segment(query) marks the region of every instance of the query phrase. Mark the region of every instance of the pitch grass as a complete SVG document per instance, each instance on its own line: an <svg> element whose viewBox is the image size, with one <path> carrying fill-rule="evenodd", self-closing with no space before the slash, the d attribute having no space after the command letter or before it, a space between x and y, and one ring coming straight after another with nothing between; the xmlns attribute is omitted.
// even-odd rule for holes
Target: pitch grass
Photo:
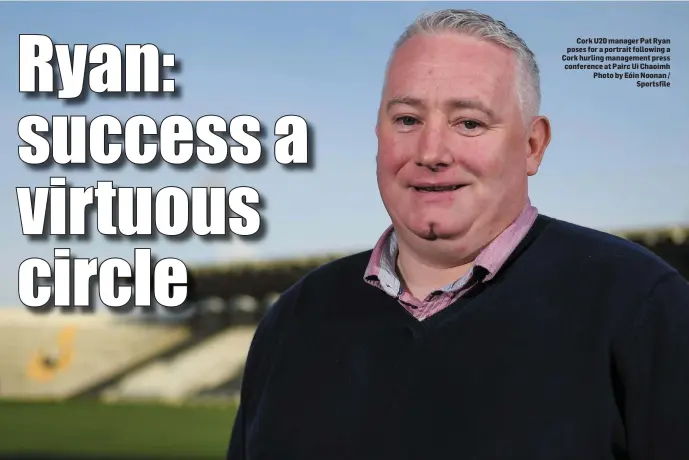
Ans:
<svg viewBox="0 0 689 460"><path fill-rule="evenodd" d="M45 459L55 458L86 459L112 458L123 459L191 459L200 460L223 459L236 413L236 404L219 405L173 406L149 404L105 404L94 402L47 403L43 402L0 402L0 459L38 458Z"/></svg>

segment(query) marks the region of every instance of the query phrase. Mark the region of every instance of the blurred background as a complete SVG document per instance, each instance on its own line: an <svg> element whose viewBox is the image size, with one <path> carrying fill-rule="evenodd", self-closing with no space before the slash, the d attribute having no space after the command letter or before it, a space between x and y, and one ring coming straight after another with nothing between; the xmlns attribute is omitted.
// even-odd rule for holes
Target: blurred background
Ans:
<svg viewBox="0 0 689 460"><path fill-rule="evenodd" d="M47 34L57 43L117 44L152 43L184 63L175 80L184 89L180 98L100 98L92 94L84 103L71 105L45 98L27 99L18 92L17 70L0 72L0 143L8 157L0 172L1 251L0 278L0 459L223 459L233 422L246 354L257 323L284 289L309 271L336 257L371 248L389 222L375 186L375 123L384 69L393 41L419 13L450 7L475 8L504 21L534 50L541 68L543 111L552 121L553 137L540 173L531 182L531 201L543 214L617 234L651 249L689 278L689 74L687 23L689 3L555 2L511 3L339 3L27 2L0 4L0 58L6 69L17 69L19 34ZM193 236L184 241L107 239L95 232L89 241L31 240L21 234L15 186L48 186L50 176L65 175L72 186L90 186L101 180L113 180L117 186L164 187L252 186L261 193L262 238L206 240ZM30 168L17 158L17 122L25 115L112 115L122 120L141 113L159 119L179 113L193 120L212 113L228 120L237 115L255 115L267 134L263 140L266 165L259 169L233 165L223 168L162 166L154 171L125 166L118 169ZM136 311L128 315L113 315L97 304L94 312L34 314L20 304L17 293L17 267L28 256L52 260L54 247L68 247L79 257L132 259L134 247L150 247L158 258L175 256L186 262L193 280L184 310L178 313ZM589 72L565 70L561 56L581 37L633 38L652 37L671 39L671 87L638 89L634 80L594 80ZM291 113L305 117L312 130L309 145L312 167L307 170L286 169L272 160L274 120Z"/></svg>

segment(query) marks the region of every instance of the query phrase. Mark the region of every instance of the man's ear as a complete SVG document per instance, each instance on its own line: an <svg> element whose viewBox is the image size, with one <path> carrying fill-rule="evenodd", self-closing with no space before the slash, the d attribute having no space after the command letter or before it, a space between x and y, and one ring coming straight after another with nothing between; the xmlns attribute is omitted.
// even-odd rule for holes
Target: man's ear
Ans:
<svg viewBox="0 0 689 460"><path fill-rule="evenodd" d="M541 163L546 149L551 139L551 127L548 118L543 116L539 116L534 118L530 128L528 141L527 154L527 175L532 176L537 173Z"/></svg>

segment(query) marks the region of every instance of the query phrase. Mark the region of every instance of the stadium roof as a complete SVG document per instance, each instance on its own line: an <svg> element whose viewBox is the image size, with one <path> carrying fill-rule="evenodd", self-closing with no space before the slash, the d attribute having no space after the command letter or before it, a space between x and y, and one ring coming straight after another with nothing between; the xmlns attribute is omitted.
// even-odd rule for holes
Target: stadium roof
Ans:
<svg viewBox="0 0 689 460"><path fill-rule="evenodd" d="M315 267L344 256L351 254L351 253L333 253L290 258L282 258L267 260L261 260L234 262L221 262L213 264L205 264L189 268L197 275L202 275L211 273L216 274L225 272L234 274L243 272L266 271L272 272L275 271L288 270Z"/></svg>
<svg viewBox="0 0 689 460"><path fill-rule="evenodd" d="M341 257L354 253L354 251L343 253L334 253L281 259L218 263L209 265L191 266L189 270L198 276L208 275L263 273L274 273L297 270L298 271L315 269L321 265ZM668 241L678 245L689 244L689 224L684 225L617 230L607 230L608 233L651 247L662 241Z"/></svg>
<svg viewBox="0 0 689 460"><path fill-rule="evenodd" d="M677 245L686 244L689 240L689 224L685 225L631 229L620 231L611 231L610 233L626 239L645 244L649 246L653 246L660 241L668 240Z"/></svg>

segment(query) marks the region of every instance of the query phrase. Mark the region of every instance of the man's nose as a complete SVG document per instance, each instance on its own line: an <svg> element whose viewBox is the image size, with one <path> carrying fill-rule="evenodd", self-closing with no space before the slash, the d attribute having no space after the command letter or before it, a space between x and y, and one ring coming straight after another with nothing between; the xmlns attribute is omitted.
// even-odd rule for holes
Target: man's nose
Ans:
<svg viewBox="0 0 689 460"><path fill-rule="evenodd" d="M446 131L448 128L441 123L437 122L426 123L420 133L416 163L419 166L428 168L434 171L441 169L448 166L452 163L453 158L446 142L448 133Z"/></svg>

